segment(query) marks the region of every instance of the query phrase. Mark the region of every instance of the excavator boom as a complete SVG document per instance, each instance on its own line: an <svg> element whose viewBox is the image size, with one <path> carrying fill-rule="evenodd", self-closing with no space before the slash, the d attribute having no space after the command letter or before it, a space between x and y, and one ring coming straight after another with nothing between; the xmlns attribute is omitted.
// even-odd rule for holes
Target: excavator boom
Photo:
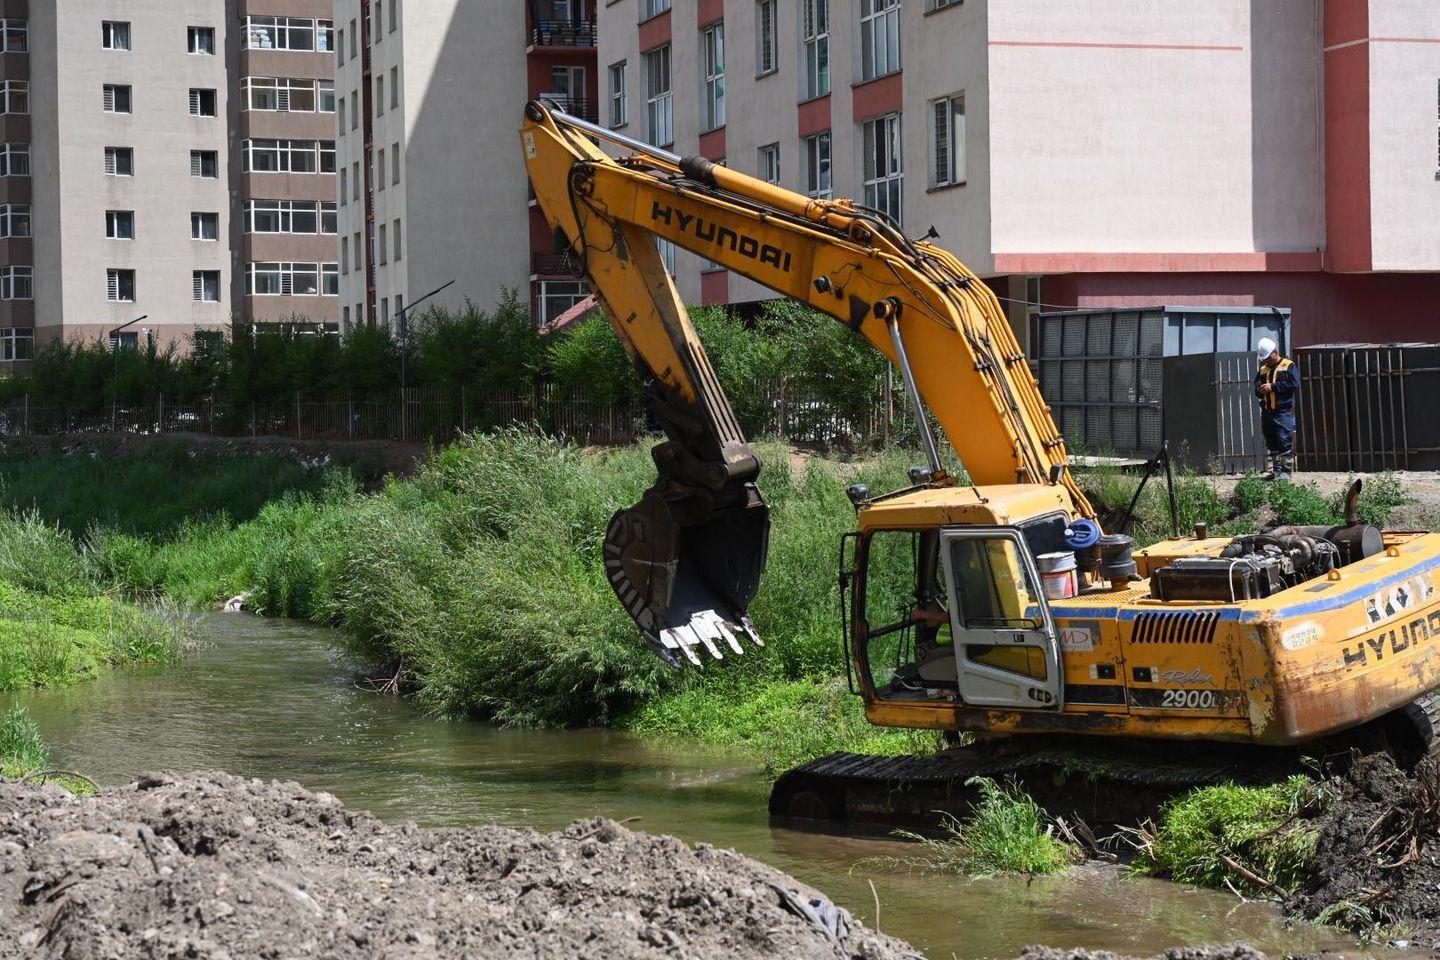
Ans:
<svg viewBox="0 0 1440 960"><path fill-rule="evenodd" d="M663 239L833 317L857 332L898 366L917 407L923 398L975 484L1057 484L1072 517L1093 513L1070 473L1064 444L993 292L953 256L926 242L909 240L882 215L849 202L809 198L697 157L683 157L632 140L536 101L527 104L521 144L538 203L644 374L651 404L668 438L653 451L660 477L637 506L616 514L607 537L606 560L612 587L658 653L675 662L677 651L695 663L701 647L717 658L753 632L745 613L764 567L769 512L754 482L759 469L654 242ZM949 484L921 413L933 484ZM618 156L600 149L605 140Z"/></svg>

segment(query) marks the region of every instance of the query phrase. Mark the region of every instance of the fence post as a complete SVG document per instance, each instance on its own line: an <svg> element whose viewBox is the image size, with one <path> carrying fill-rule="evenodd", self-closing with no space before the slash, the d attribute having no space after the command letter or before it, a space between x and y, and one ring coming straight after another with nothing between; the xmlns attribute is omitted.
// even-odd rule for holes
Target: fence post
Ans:
<svg viewBox="0 0 1440 960"><path fill-rule="evenodd" d="M893 366L887 363L885 373L882 390L883 397L882 416L884 444L888 446L891 442L893 426Z"/></svg>
<svg viewBox="0 0 1440 960"><path fill-rule="evenodd" d="M406 411L404 387L399 388L399 439L403 442L408 439L407 434Z"/></svg>
<svg viewBox="0 0 1440 960"><path fill-rule="evenodd" d="M788 415L787 378L782 375L779 384L779 434L781 438L789 438Z"/></svg>
<svg viewBox="0 0 1440 960"><path fill-rule="evenodd" d="M117 433L118 432L117 421L118 412L116 399L112 396L112 415L111 420L112 434Z"/></svg>
<svg viewBox="0 0 1440 960"><path fill-rule="evenodd" d="M157 434L164 434L164 409L163 392L158 394L157 407L157 425L156 430Z"/></svg>
<svg viewBox="0 0 1440 960"><path fill-rule="evenodd" d="M303 439L303 433L301 425L301 405L300 392L296 391L294 396L295 410L295 415L294 432L297 439Z"/></svg>
<svg viewBox="0 0 1440 960"><path fill-rule="evenodd" d="M256 402L253 396L250 406L250 432L253 439L256 435Z"/></svg>
<svg viewBox="0 0 1440 960"><path fill-rule="evenodd" d="M347 439L353 439L354 431L353 393L347 391Z"/></svg>
<svg viewBox="0 0 1440 960"><path fill-rule="evenodd" d="M30 429L30 418L29 414L30 402L30 397L28 391L24 398L24 404L23 425L22 434L29 435Z"/></svg>

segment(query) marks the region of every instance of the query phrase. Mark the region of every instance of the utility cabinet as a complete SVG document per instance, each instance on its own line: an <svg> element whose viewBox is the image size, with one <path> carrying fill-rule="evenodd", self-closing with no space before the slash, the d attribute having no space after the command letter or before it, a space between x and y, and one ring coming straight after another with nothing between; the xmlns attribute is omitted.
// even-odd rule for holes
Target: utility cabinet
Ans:
<svg viewBox="0 0 1440 960"><path fill-rule="evenodd" d="M1204 470L1214 458L1226 472L1262 466L1264 445L1259 439L1258 410L1249 387L1255 369L1254 346L1261 337L1270 336L1285 354L1289 346L1290 309L1273 307L1238 308L1161 306L1142 308L1077 310L1037 314L1032 335L1042 393L1073 452L1150 457L1166 439L1177 457L1183 454L1191 466Z"/></svg>

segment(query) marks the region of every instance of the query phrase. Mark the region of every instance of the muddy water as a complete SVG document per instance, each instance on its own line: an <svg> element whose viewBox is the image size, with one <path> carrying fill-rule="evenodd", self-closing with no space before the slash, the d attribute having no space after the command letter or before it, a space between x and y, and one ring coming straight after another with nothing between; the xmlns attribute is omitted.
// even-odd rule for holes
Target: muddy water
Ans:
<svg viewBox="0 0 1440 960"><path fill-rule="evenodd" d="M556 732L505 731L474 724L429 721L404 701L358 690L345 666L327 648L325 631L306 625L218 613L205 622L212 642L181 667L120 673L74 689L16 694L41 727L58 765L88 772L103 783L120 783L147 769L221 768L249 776L294 779L389 820L411 819L425 825L501 824L551 829L587 816L639 817L638 828L736 848L821 888L872 925L876 919L871 880L879 899L878 927L913 942L933 958L1013 957L1023 945L1038 943L1149 953L1177 944L1245 939L1276 956L1329 949L1359 953L1352 944L1310 927L1287 928L1273 907L1157 881L1125 878L1116 869L1082 868L1060 878L975 880L919 875L872 859L907 856L914 849L890 840L803 832L771 827L764 811L768 785L742 762L723 753L648 741L606 731Z"/></svg>

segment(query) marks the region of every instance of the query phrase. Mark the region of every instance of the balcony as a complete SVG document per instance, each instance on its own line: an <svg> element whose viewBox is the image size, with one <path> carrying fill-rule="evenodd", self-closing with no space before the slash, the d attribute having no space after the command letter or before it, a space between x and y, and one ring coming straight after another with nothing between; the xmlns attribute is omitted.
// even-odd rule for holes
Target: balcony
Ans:
<svg viewBox="0 0 1440 960"><path fill-rule="evenodd" d="M531 33L530 45L534 47L570 47L574 48L595 47L597 42L597 30L595 21L583 20L577 21L571 20L543 19L536 21Z"/></svg>
<svg viewBox="0 0 1440 960"><path fill-rule="evenodd" d="M596 101L587 98L583 99L567 97L555 94L542 94L537 98L552 104L562 111L576 117L593 123L598 122L598 113Z"/></svg>
<svg viewBox="0 0 1440 960"><path fill-rule="evenodd" d="M532 254L532 274L537 277L560 278L575 278L579 273L579 266L570 252L535 251Z"/></svg>

